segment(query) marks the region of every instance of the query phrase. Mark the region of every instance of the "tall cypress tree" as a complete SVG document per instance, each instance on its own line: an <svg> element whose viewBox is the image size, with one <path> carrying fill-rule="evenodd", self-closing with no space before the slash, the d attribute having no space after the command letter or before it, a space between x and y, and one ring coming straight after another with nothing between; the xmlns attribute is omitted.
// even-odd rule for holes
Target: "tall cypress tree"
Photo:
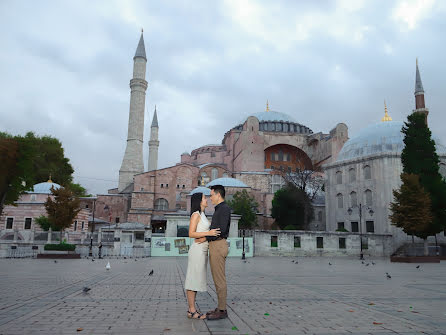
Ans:
<svg viewBox="0 0 446 335"><path fill-rule="evenodd" d="M420 183L431 198L431 208L433 216L431 224L426 227L426 234L430 235L434 235L446 229L446 183L439 172L439 158L436 152L435 146L435 142L431 137L431 132L425 122L425 115L416 112L408 116L408 120L403 127L402 131L405 135L404 141L405 147L402 152L401 156L403 167L403 173L419 175Z"/></svg>

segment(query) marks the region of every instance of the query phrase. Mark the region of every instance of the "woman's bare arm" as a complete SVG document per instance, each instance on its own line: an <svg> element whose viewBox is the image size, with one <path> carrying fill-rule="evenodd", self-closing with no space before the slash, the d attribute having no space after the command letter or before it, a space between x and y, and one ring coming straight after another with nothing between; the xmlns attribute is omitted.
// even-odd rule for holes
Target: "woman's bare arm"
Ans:
<svg viewBox="0 0 446 335"><path fill-rule="evenodd" d="M220 235L219 227L218 229L213 229L209 231L205 232L196 232L196 230L200 217L199 213L194 213L191 217L190 221L189 230L189 237L194 238L199 238L207 236L216 236Z"/></svg>

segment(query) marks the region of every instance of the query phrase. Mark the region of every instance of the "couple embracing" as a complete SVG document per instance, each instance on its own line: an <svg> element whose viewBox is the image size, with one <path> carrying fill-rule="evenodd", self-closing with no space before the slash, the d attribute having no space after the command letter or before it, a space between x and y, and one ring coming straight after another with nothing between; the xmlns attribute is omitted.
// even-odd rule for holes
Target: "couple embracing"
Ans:
<svg viewBox="0 0 446 335"><path fill-rule="evenodd" d="M225 188L221 185L213 185L211 189L210 199L215 208L211 224L207 219L204 212L207 205L207 201L204 193L196 193L192 195L191 202L191 213L189 229L189 237L194 238L194 243L191 244L188 256L188 267L185 282L185 286L189 308L187 314L188 318L213 320L227 318L226 304L227 290L225 271L225 264L228 253L228 245L226 240L228 236L229 232L231 213L230 208L225 201ZM218 299L218 305L216 309L203 314L195 307L195 300L197 291L203 292L207 290L207 274L208 252L209 250L209 261Z"/></svg>

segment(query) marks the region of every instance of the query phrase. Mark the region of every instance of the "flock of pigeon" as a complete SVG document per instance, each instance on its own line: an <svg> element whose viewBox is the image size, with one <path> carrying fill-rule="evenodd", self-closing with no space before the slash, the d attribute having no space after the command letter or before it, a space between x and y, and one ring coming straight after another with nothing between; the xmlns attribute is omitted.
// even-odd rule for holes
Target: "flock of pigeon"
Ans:
<svg viewBox="0 0 446 335"><path fill-rule="evenodd" d="M376 263L372 261L369 263L368 261L367 263L362 260L361 263L366 266L367 266L371 265L369 264L376 265ZM88 287L83 287L83 293L87 293L92 289ZM111 269L111 266L109 261L108 261L105 267L107 271ZM390 274L387 272L385 273L387 279L391 279L392 278ZM154 274L154 270L153 269L149 272L149 276L151 276ZM295 264L298 264L298 260L292 260L291 262ZM329 266L333 266L331 262L328 262ZM419 269L421 265L417 265L416 268ZM54 260L54 263L58 263L57 260ZM95 261L92 257L92 261L94 262Z"/></svg>
<svg viewBox="0 0 446 335"><path fill-rule="evenodd" d="M361 263L366 266L367 266L371 265L369 264L376 265L376 263L372 261L370 262L365 263L363 259L361 262ZM391 279L392 278L390 274L387 271L386 274L385 272L386 276L387 279ZM297 260L293 260L290 262L297 264L298 264L298 262ZM328 265L330 266L334 265L330 262L328 262ZM416 268L419 269L420 269L420 265L417 265Z"/></svg>
<svg viewBox="0 0 446 335"><path fill-rule="evenodd" d="M83 288L83 293L86 294L92 289L86 286L84 287ZM108 261L105 267L107 271L111 269L111 266L109 261ZM154 274L154 270L153 269L149 272L149 276L152 276ZM55 261L54 259L54 263L57 263L56 259ZM94 259L91 260L94 261ZM135 260L136 262L136 259Z"/></svg>

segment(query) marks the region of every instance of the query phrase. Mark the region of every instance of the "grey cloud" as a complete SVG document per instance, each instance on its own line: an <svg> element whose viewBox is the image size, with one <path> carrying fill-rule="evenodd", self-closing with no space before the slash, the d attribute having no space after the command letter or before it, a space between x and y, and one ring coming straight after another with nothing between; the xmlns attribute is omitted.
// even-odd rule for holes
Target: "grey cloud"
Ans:
<svg viewBox="0 0 446 335"><path fill-rule="evenodd" d="M339 10L333 1L264 1L256 2L267 16L260 21L268 36L245 30L234 18L235 14L225 2L193 1L63 2L35 1L1 3L0 20L2 47L0 51L0 129L15 133L24 133L29 130L58 137L62 142L75 169L75 179L94 193L104 193L109 188L116 186L126 140L133 57L139 38L139 28L143 27L148 60L147 69L148 83L145 123L145 161L147 165L147 143L154 105L157 105L160 128L159 167L177 164L182 153L208 143L220 143L225 132L253 113L264 110L268 98L272 109L289 114L315 131L327 132L339 122L346 122L351 136L372 122L378 122L383 114L383 99L387 101L390 115L396 120L403 120L414 107L413 89L415 76L415 57L420 57L420 68L430 114L429 120L432 131L446 144L443 89L446 70L443 60L444 13L436 9L413 30L405 30L392 19L393 2L366 2L363 9L342 14L343 22L328 22L334 26L328 27L323 20L309 30L307 39L296 39L290 30L300 23L305 23L306 15L315 14L327 20L336 20ZM354 29L365 28L361 42L354 42ZM346 29L344 37L335 37L333 31L340 25ZM127 14L124 5L132 8Z"/></svg>

